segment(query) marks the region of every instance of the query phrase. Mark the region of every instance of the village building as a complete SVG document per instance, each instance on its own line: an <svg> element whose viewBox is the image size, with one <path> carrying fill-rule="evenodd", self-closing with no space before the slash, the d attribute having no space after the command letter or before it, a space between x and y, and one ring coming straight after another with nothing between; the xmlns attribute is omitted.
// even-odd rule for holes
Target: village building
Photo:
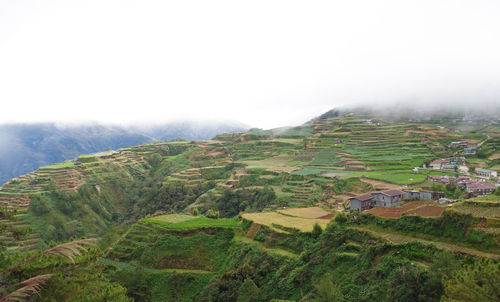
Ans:
<svg viewBox="0 0 500 302"><path fill-rule="evenodd" d="M364 194L366 195L361 195L353 197L349 199L350 203L350 209L353 210L362 211L367 210L373 207L375 203L374 201L374 197L373 196L369 194Z"/></svg>
<svg viewBox="0 0 500 302"><path fill-rule="evenodd" d="M374 197L376 207L377 206L390 207L394 206L398 206L402 204L403 202L403 196L405 192L395 189L391 189L391 190L380 191L371 193Z"/></svg>
<svg viewBox="0 0 500 302"><path fill-rule="evenodd" d="M430 180L434 182L438 182L444 184L455 183L457 178L455 177L448 176L444 175L445 176L434 176L430 177Z"/></svg>
<svg viewBox="0 0 500 302"><path fill-rule="evenodd" d="M476 169L476 171L475 171L477 175L489 178L497 178L498 176L498 175L497 171L495 171L487 169Z"/></svg>
<svg viewBox="0 0 500 302"><path fill-rule="evenodd" d="M454 142L451 142L449 145L449 147L467 147L468 145L469 144L465 141L458 141Z"/></svg>
<svg viewBox="0 0 500 302"><path fill-rule="evenodd" d="M471 146L464 148L463 152L464 154L465 155L475 155L477 150L477 146L473 145L475 146Z"/></svg>
<svg viewBox="0 0 500 302"><path fill-rule="evenodd" d="M437 159L432 161L429 165L430 168L438 170L454 170L460 165L464 164L465 162L465 158L463 157L450 157L452 158Z"/></svg>
<svg viewBox="0 0 500 302"><path fill-rule="evenodd" d="M466 185L465 190L472 196L478 196L490 194L498 187L494 184L489 182L474 182Z"/></svg>
<svg viewBox="0 0 500 302"><path fill-rule="evenodd" d="M387 207L400 206L404 201L421 200L425 200L429 201L438 200L444 197L444 193L440 192L429 191L407 190L402 191L395 189L390 189L392 190L379 191L353 197L349 198L349 207L351 210L362 211L373 208L374 206Z"/></svg>
<svg viewBox="0 0 500 302"><path fill-rule="evenodd" d="M419 200L430 201L437 200L440 198L444 197L444 193L443 192L433 191L420 191L420 196Z"/></svg>
<svg viewBox="0 0 500 302"><path fill-rule="evenodd" d="M414 190L404 190L405 193L404 198L406 201L419 200L420 200L420 191Z"/></svg>

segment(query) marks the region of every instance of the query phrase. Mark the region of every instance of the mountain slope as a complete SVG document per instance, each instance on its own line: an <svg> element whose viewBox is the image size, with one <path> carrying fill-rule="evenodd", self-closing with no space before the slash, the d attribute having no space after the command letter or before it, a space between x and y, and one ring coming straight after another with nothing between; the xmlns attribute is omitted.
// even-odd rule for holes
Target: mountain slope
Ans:
<svg viewBox="0 0 500 302"><path fill-rule="evenodd" d="M42 166L70 159L75 159L78 155L104 151L108 148L116 149L151 142L155 140L168 140L180 137L190 140L195 139L208 139L219 133L244 130L245 126L227 123L215 123L209 127L202 123L183 122L179 123L161 124L148 127L135 126L131 127L111 126L97 124L89 125L59 126L51 123L29 124L10 124L0 125L0 185L10 179L37 169Z"/></svg>
<svg viewBox="0 0 500 302"><path fill-rule="evenodd" d="M487 258L497 261L500 257L500 196L494 194L470 198L463 189L431 183L430 176L455 176L461 172L414 168L429 160L451 156L460 149L449 147L449 142L461 140L474 145L486 140L478 149L478 155L467 155L467 163L493 169L500 168L496 136L500 136L500 127L495 121L442 119L424 120L389 120L369 114L329 114L300 126L270 130L253 129L243 133L223 133L208 141L175 141L144 144L111 152L81 156L76 160L48 166L8 182L0 188L0 243L7 244L6 254L46 247L53 242L85 237L103 237L116 243L96 262L88 266L90 275L95 270L92 265L102 269L111 282L117 282L127 289L127 295L139 301L236 301L246 294L246 301L269 301L276 298L304 301L316 294L320 286L335 287L345 301L415 301L418 295L423 300L439 301L446 287L446 279L466 265ZM376 207L367 213L350 212L347 207L349 197L393 188L440 191L458 202L445 206L433 201L408 201L401 207Z"/></svg>

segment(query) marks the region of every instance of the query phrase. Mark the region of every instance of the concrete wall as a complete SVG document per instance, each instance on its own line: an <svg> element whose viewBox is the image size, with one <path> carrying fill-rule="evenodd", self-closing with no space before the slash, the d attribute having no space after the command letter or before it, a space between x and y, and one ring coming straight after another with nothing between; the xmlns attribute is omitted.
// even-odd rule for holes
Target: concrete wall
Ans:
<svg viewBox="0 0 500 302"><path fill-rule="evenodd" d="M361 211L361 201L360 201L356 199L351 199L350 202L350 206L349 206L351 210L354 210Z"/></svg>

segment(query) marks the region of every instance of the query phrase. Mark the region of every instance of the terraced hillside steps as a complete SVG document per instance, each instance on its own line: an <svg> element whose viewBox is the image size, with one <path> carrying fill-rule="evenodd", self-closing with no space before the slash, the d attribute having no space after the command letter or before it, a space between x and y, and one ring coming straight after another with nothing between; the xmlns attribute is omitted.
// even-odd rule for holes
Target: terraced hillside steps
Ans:
<svg viewBox="0 0 500 302"><path fill-rule="evenodd" d="M290 205L297 206L303 206L307 205L307 203L313 191L312 185L309 183L305 183L287 182L287 186L289 187L291 192L294 194L290 202Z"/></svg>
<svg viewBox="0 0 500 302"><path fill-rule="evenodd" d="M299 161L305 161L309 162L310 161L323 149L319 148L307 148L309 149L302 150L296 153L294 159L294 160Z"/></svg>
<svg viewBox="0 0 500 302"><path fill-rule="evenodd" d="M40 236L36 233L32 232L24 236L23 235L19 241L11 230L12 228L20 230L25 229L29 229L29 224L26 223L22 218L24 214L18 214L12 219L0 219L0 225L5 227L4 231L0 235L0 241L6 245L8 250L12 250L29 251L35 250L39 248L40 240Z"/></svg>
<svg viewBox="0 0 500 302"><path fill-rule="evenodd" d="M7 193L2 190L1 192L0 190L0 207L4 207L9 210L27 210L31 201L30 195L20 194Z"/></svg>
<svg viewBox="0 0 500 302"><path fill-rule="evenodd" d="M85 183L85 175L75 169L61 169L59 170L54 170L50 172L50 178L55 181L59 189L64 190L77 190L79 186Z"/></svg>
<svg viewBox="0 0 500 302"><path fill-rule="evenodd" d="M201 169L199 168L191 168L175 173L173 173L172 176L175 177L183 179L187 179L192 180L201 178Z"/></svg>
<svg viewBox="0 0 500 302"><path fill-rule="evenodd" d="M261 225L256 223L252 223L252 224L248 230L245 236L246 237L252 239L254 239L255 236L260 229Z"/></svg>

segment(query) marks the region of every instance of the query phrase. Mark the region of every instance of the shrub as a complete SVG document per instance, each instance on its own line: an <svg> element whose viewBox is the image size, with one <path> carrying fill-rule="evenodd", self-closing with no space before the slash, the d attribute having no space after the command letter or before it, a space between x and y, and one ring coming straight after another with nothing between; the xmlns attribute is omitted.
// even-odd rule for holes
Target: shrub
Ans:
<svg viewBox="0 0 500 302"><path fill-rule="evenodd" d="M206 216L207 218L218 219L220 215L219 212L220 211L214 211L213 209L209 209L206 213Z"/></svg>
<svg viewBox="0 0 500 302"><path fill-rule="evenodd" d="M312 235L314 238L318 238L322 233L323 231L320 225L316 222L313 227L312 234Z"/></svg>
<svg viewBox="0 0 500 302"><path fill-rule="evenodd" d="M44 199L42 199L40 195L32 195L32 199L30 203L29 208L35 215L40 216L47 214L50 210L50 207Z"/></svg>
<svg viewBox="0 0 500 302"><path fill-rule="evenodd" d="M341 225L346 223L348 219L345 213L341 212L342 213L339 213L335 216L334 221Z"/></svg>
<svg viewBox="0 0 500 302"><path fill-rule="evenodd" d="M259 289L255 284L252 279L247 278L243 283L239 289L238 292L238 297L237 302L248 302L255 301L259 293Z"/></svg>

